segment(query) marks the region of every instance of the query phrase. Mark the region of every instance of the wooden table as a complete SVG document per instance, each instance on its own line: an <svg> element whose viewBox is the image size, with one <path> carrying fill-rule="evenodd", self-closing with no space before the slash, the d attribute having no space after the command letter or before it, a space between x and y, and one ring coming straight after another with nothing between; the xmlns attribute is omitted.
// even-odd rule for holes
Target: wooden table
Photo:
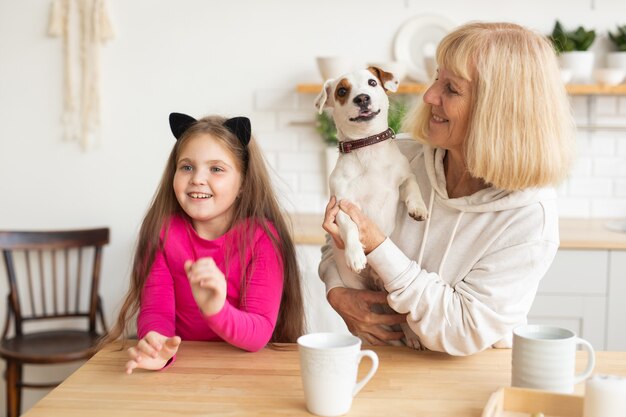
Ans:
<svg viewBox="0 0 626 417"><path fill-rule="evenodd" d="M299 370L299 359L296 345L286 344L249 354L224 343L183 342L175 363L164 371L153 372L139 371L127 376L123 371L126 355L117 344L107 346L26 413L26 417L117 416L169 416L174 415L197 416L307 416ZM479 416L490 394L502 386L510 385L511 350L506 349L488 350L470 357L455 357L433 352L416 352L405 347L371 347L379 354L380 369L354 400L349 416L403 416L452 417ZM626 375L626 352L597 352L596 372ZM579 364L584 365L585 354L580 351ZM581 394L585 385L580 384L575 388ZM364 372L368 367L363 363L361 368Z"/></svg>

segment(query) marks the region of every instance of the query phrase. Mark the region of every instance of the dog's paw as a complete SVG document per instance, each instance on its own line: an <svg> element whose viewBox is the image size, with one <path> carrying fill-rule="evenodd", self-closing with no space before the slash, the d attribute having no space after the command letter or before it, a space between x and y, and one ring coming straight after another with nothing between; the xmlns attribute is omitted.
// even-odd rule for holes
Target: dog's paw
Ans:
<svg viewBox="0 0 626 417"><path fill-rule="evenodd" d="M411 200L406 203L409 216L418 221L422 221L427 219L429 214L425 205L422 200L417 201Z"/></svg>
<svg viewBox="0 0 626 417"><path fill-rule="evenodd" d="M365 254L361 247L357 247L351 248L346 247L345 252L345 256L346 262L348 266L353 272L358 273L362 271L366 267L367 261Z"/></svg>

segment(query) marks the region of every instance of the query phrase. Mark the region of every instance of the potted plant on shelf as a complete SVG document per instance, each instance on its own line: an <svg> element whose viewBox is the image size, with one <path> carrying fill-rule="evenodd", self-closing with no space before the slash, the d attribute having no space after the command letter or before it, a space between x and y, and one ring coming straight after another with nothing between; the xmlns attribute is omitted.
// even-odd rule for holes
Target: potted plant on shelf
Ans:
<svg viewBox="0 0 626 417"><path fill-rule="evenodd" d="M580 25L575 31L566 31L557 19L551 35L549 37L559 57L561 68L572 70L572 81L585 83L591 79L594 61L594 53L588 50L595 40L596 34L594 30L587 30Z"/></svg>
<svg viewBox="0 0 626 417"><path fill-rule="evenodd" d="M338 155L338 143L336 126L330 112L324 111L317 116L316 130L324 142L327 146L326 151L326 174L328 178L336 163ZM390 101L388 116L388 124L397 134L400 130L403 119L407 113L410 106L409 99L398 97L392 97Z"/></svg>
<svg viewBox="0 0 626 417"><path fill-rule="evenodd" d="M607 53L607 66L610 68L615 68L622 69L626 70L626 25L619 26L618 24L616 33L608 32L608 36L615 49L615 51Z"/></svg>

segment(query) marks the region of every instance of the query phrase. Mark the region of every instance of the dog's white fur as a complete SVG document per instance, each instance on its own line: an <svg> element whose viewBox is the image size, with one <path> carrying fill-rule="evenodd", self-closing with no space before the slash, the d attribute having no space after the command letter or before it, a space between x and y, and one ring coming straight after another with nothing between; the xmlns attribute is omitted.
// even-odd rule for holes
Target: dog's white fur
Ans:
<svg viewBox="0 0 626 417"><path fill-rule="evenodd" d="M406 204L410 216L420 221L427 217L427 210L421 195L417 181L406 158L399 150L394 140L390 139L369 146L353 150L349 153L340 153L337 163L329 178L330 193L339 200L346 199L356 204L387 236L393 231L399 200ZM389 102L386 90L397 91L398 81L392 74L373 67L364 70L355 71L325 82L323 89L314 102L320 114L325 107L333 108L333 118L335 122L339 141L347 141L360 139L383 132L388 128L388 114ZM365 269L367 261L359 237L358 227L345 212L339 211L336 218L340 234L345 244L345 261L350 270L357 273ZM342 278L347 286L354 288L371 288L372 283L364 283L363 278L355 274L342 274ZM365 100L363 95L367 95L370 100Z"/></svg>

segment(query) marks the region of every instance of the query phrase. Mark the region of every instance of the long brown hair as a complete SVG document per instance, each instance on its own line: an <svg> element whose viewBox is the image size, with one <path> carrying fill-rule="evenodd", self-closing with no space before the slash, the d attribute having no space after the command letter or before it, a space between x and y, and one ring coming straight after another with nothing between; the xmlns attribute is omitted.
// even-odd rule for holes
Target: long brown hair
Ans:
<svg viewBox="0 0 626 417"><path fill-rule="evenodd" d="M242 176L240 195L234 202L231 227L236 224L242 227L233 251L243 265L247 246L254 243L254 231L261 227L271 239L274 246L281 256L283 265L283 291L276 326L269 342L294 342L304 331L305 324L301 288L301 279L296 259L296 254L286 216L277 201L263 155L254 138L244 147L237 137L224 126L225 118L217 116L209 116L198 120L189 127L175 143L169 157L158 188L147 213L142 223L135 251L131 275L130 285L115 325L105 339L104 343L115 340L122 336L125 340L128 335L128 323L134 318L140 307L141 294L158 250L164 247L159 235L168 219L175 214L186 216L175 196L173 188L173 180L180 151L190 138L206 133L221 143L234 157ZM242 293L240 299L245 305L245 289L247 285L246 268L242 267ZM268 222L274 226L275 232L268 228ZM167 231L163 239L167 239Z"/></svg>

